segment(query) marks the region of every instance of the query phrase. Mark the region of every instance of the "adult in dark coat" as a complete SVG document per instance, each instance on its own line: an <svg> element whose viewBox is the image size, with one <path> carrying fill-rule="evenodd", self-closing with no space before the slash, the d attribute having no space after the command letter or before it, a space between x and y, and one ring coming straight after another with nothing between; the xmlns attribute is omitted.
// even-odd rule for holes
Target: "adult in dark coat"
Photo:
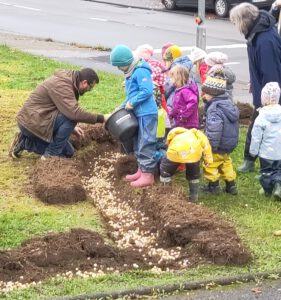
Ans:
<svg viewBox="0 0 281 300"><path fill-rule="evenodd" d="M253 104L255 109L251 119L251 123L248 129L244 153L244 163L237 169L241 172L253 171L255 167L255 161L256 157L252 157L249 152L249 149L251 141L251 133L254 122L258 114L257 109L261 107L261 91L267 82L278 82L281 86L281 39L274 25L276 22L273 16L269 13L263 10L259 11L257 7L249 3L241 3L233 8L230 13L230 19L245 37L247 41L247 47L249 64L250 82L251 90L253 97Z"/></svg>

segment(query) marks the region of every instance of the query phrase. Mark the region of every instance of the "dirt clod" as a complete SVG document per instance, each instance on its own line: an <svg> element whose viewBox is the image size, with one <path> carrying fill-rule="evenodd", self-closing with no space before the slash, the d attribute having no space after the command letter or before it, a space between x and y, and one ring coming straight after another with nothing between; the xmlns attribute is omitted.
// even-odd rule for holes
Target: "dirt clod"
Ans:
<svg viewBox="0 0 281 300"><path fill-rule="evenodd" d="M87 196L79 175L80 173L75 164L73 160L55 157L52 157L45 160L38 160L35 167L33 177L33 184L35 195L42 201L46 203L53 204L67 204L74 203L80 201L86 200Z"/></svg>

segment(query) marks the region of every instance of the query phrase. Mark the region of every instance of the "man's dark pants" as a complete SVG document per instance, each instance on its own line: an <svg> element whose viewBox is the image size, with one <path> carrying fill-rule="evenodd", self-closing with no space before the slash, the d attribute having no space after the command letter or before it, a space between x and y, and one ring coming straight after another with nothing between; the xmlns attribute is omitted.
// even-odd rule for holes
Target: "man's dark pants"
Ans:
<svg viewBox="0 0 281 300"><path fill-rule="evenodd" d="M255 120L256 119L258 115L258 112L255 108L254 111L251 117L251 122L248 128L246 139L244 151L244 158L245 160L254 161L256 160L256 157L252 157L250 154L249 150L250 150L251 139L252 137L251 135L253 127Z"/></svg>
<svg viewBox="0 0 281 300"><path fill-rule="evenodd" d="M19 125L23 138L24 146L24 150L46 156L46 157L51 156L72 157L74 154L74 149L70 142L69 143L69 138L75 127L77 123L69 119L65 116L63 114L59 113L55 120L53 131L53 140L49 143L39 138L33 134L25 128Z"/></svg>

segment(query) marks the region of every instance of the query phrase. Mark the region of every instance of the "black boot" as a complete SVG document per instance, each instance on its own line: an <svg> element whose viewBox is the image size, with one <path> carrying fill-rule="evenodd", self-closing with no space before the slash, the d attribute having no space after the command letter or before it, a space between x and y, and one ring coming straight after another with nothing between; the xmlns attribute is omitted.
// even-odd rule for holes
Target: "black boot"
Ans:
<svg viewBox="0 0 281 300"><path fill-rule="evenodd" d="M204 192L208 192L212 194L215 194L216 195L220 193L220 190L219 181L214 181L216 182L209 182L208 185L204 186L203 189Z"/></svg>
<svg viewBox="0 0 281 300"><path fill-rule="evenodd" d="M238 193L238 192L235 181L229 181L231 182L226 181L226 183L225 192L230 194L233 195L237 195Z"/></svg>
<svg viewBox="0 0 281 300"><path fill-rule="evenodd" d="M281 198L281 184L280 182L276 182L274 185L273 192L272 190L272 195L276 200L280 200Z"/></svg>
<svg viewBox="0 0 281 300"><path fill-rule="evenodd" d="M194 179L196 180L190 180L188 181L189 187L189 201L192 202L196 203L198 201L199 185L199 179Z"/></svg>

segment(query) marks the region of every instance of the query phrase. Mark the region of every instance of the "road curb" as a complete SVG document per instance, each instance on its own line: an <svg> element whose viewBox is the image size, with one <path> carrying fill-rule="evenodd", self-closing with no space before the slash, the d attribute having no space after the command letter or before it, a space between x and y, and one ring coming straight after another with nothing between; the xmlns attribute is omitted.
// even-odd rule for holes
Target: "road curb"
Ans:
<svg viewBox="0 0 281 300"><path fill-rule="evenodd" d="M85 1L99 3L105 4L112 5L119 7L121 7L130 8L128 7L135 8L145 10L158 11L166 13L180 14L193 16L197 14L193 12L187 12L171 10L168 10L164 8L153 8L145 7L137 5L131 4L130 5L126 4L118 3L114 3L109 1L97 0L83 0Z"/></svg>
<svg viewBox="0 0 281 300"><path fill-rule="evenodd" d="M274 279L277 277L281 277L281 270L270 272L261 272L252 274L250 273L242 274L230 277L216 278L218 279L199 281L182 283L180 284L162 285L132 289L125 290L118 292L99 293L87 294L83 294L75 296L70 296L51 298L45 298L45 300L76 300L97 299L101 300L112 299L117 299L121 297L130 296L148 296L157 294L170 293L177 291L191 291L198 290L210 285L215 286L226 286L237 283L242 283L253 282L257 280L266 279Z"/></svg>

